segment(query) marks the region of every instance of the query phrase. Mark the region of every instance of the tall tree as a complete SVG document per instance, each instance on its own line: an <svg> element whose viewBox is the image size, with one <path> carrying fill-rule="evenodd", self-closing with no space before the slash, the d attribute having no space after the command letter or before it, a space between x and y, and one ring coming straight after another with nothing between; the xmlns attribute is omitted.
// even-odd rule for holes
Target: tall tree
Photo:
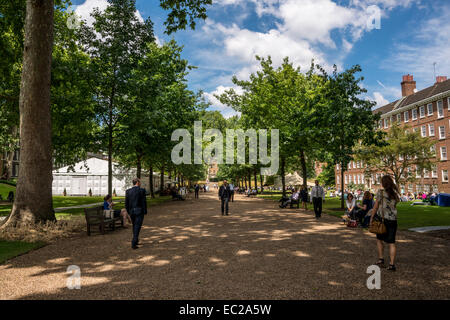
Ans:
<svg viewBox="0 0 450 320"><path fill-rule="evenodd" d="M363 145L372 145L382 142L382 133L375 130L375 125L380 116L373 113L372 109L376 102L363 99L362 95L368 91L361 86L361 81L365 78L356 76L361 71L361 67L357 65L342 72L338 72L335 65L332 75L328 75L322 70L323 75L327 78L326 98L328 102L323 109L324 114L326 115L325 122L322 128L330 139L323 141L324 147L330 154L333 164L340 164L341 170L341 185L343 185L344 177L344 172L347 170L348 164L354 157L355 151L355 146L360 143ZM341 208L344 209L344 192L342 192L341 203Z"/></svg>
<svg viewBox="0 0 450 320"><path fill-rule="evenodd" d="M55 220L52 201L52 165L50 93L51 83L51 68L53 41L53 22L54 0L46 0L38 1L28 0L26 8L24 51L19 103L20 117L20 146L21 158L19 170L20 179L17 184L16 195L11 214L6 221L6 225L14 225L21 221L36 222L51 220Z"/></svg>

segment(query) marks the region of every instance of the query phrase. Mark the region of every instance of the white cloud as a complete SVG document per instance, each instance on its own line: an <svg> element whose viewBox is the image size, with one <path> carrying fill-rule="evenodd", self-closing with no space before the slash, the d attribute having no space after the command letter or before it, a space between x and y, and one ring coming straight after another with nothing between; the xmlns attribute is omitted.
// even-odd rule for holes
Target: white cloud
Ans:
<svg viewBox="0 0 450 320"><path fill-rule="evenodd" d="M219 101L215 95L220 95L224 93L228 90L232 88L239 94L242 93L242 89L235 87L228 87L220 85L214 91L209 93L207 92L204 93L204 96L211 104L210 110L216 110L220 111L225 118L227 118L240 114L230 107L223 104Z"/></svg>
<svg viewBox="0 0 450 320"><path fill-rule="evenodd" d="M383 97L383 95L379 92L374 92L373 94L373 98L370 99L373 100L377 103L377 104L375 108L381 107L385 105L389 104L389 101Z"/></svg>
<svg viewBox="0 0 450 320"><path fill-rule="evenodd" d="M81 19L86 21L88 25L92 25L94 21L94 19L89 15L95 10L93 9L97 8L101 11L104 11L109 5L108 1L106 0L86 0L83 4L76 6L74 6L76 10L74 10L77 15L81 17ZM138 19L140 22L144 22L144 20L142 16L138 10L137 10L135 14Z"/></svg>

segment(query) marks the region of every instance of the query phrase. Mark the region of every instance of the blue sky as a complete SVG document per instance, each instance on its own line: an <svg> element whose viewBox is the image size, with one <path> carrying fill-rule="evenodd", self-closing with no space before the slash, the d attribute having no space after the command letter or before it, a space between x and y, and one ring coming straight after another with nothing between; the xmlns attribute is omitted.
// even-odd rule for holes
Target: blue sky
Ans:
<svg viewBox="0 0 450 320"><path fill-rule="evenodd" d="M368 90L367 98L376 101L379 107L401 97L400 83L402 75L413 74L419 90L435 84L433 62L437 62L436 75L450 76L450 1L446 0L238 0L215 0L213 6L209 7L207 21L199 21L196 30L180 31L170 37L164 34L164 23L167 13L159 7L159 0L137 0L138 13L145 19L149 18L154 22L156 35L161 42L173 38L184 47L183 57L198 68L189 75L190 89L205 91L205 96L212 104L211 110L219 110L227 117L234 114L233 110L220 104L214 96L232 86L231 78L234 74L243 79L257 70L256 54L264 56L271 55L277 65L286 56L305 71L313 58L329 71L334 63L342 70L356 64L362 65L364 79L363 86ZM106 0L73 0L78 14L86 18L93 7L106 7ZM378 7L380 15L380 29L368 28L374 22L373 15Z"/></svg>

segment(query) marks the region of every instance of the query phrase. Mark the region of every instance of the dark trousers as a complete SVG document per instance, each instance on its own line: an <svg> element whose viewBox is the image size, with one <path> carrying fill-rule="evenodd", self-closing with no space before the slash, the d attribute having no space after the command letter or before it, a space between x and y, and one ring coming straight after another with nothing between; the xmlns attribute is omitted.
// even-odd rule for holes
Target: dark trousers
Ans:
<svg viewBox="0 0 450 320"><path fill-rule="evenodd" d="M195 190L195 198L199 198L199 191L197 190Z"/></svg>
<svg viewBox="0 0 450 320"><path fill-rule="evenodd" d="M229 206L229 199L227 196L226 198L222 198L221 201L221 212L223 216L224 214L224 210L228 216Z"/></svg>
<svg viewBox="0 0 450 320"><path fill-rule="evenodd" d="M234 191L232 191L231 194L231 201L234 202Z"/></svg>
<svg viewBox="0 0 450 320"><path fill-rule="evenodd" d="M140 231L143 223L144 217L144 215L142 214L137 215L131 214L130 217L132 221L133 226L133 230L132 247L136 246L138 244L139 236Z"/></svg>
<svg viewBox="0 0 450 320"><path fill-rule="evenodd" d="M314 210L316 218L317 217L321 217L322 211L322 198L318 198L314 197L313 200Z"/></svg>

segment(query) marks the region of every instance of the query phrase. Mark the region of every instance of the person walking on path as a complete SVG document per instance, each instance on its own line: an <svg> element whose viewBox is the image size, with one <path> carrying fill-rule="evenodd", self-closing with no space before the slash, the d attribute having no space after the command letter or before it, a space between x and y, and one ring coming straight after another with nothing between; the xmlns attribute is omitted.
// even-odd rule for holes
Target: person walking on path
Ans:
<svg viewBox="0 0 450 320"><path fill-rule="evenodd" d="M141 188L141 183L139 178L135 178L133 181L133 187L127 190L126 189L125 207L131 218L133 226L133 236L131 245L133 249L138 249L137 245L139 244L139 234L143 223L144 217L147 213L146 193L145 189Z"/></svg>
<svg viewBox="0 0 450 320"><path fill-rule="evenodd" d="M229 186L231 194L230 195L231 202L234 202L234 191L235 193L234 189L234 185L231 183L230 182Z"/></svg>
<svg viewBox="0 0 450 320"><path fill-rule="evenodd" d="M322 204L325 200L325 192L323 188L319 185L319 181L315 179L315 185L312 189L311 192L311 196L314 208L315 215L316 219L320 219L322 212Z"/></svg>
<svg viewBox="0 0 450 320"><path fill-rule="evenodd" d="M224 180L223 183L224 184L220 187L218 195L219 195L219 199L221 200L221 211L223 217L224 213L228 216L229 208L229 200L231 197L231 192L230 187L228 184L227 180Z"/></svg>
<svg viewBox="0 0 450 320"><path fill-rule="evenodd" d="M395 240L397 228L397 210L396 206L399 201L400 203L399 191L391 176L386 175L381 178L382 189L377 192L376 201L371 213L370 224L375 219L381 220L383 217L386 228L386 233L382 234L377 234L377 246L379 259L377 265L384 268L384 243L389 244L390 263L388 270L392 271L396 270L395 264L396 250Z"/></svg>
<svg viewBox="0 0 450 320"><path fill-rule="evenodd" d="M199 194L200 186L197 184L195 184L194 188L195 194L195 198L197 199L199 198Z"/></svg>

